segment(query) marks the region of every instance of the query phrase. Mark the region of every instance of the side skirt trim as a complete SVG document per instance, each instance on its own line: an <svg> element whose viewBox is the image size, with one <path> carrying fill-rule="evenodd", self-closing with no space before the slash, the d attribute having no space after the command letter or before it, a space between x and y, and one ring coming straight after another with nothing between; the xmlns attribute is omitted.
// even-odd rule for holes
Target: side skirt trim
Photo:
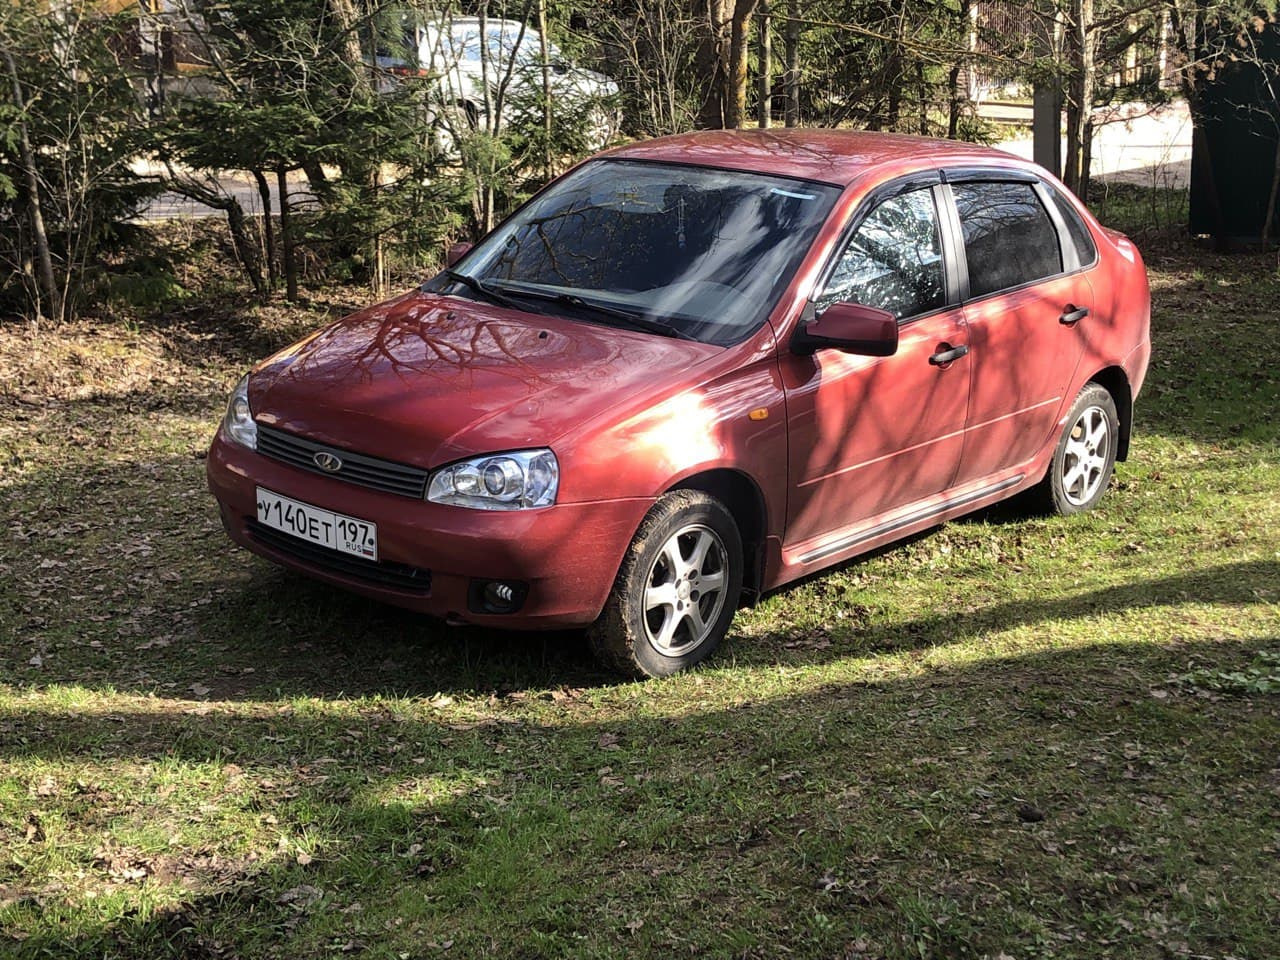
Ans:
<svg viewBox="0 0 1280 960"><path fill-rule="evenodd" d="M797 560L803 565L843 551L862 542L874 539L985 498L1017 485L1024 480L1025 474L1019 474L993 485L947 500L941 503L862 530L834 542L801 555Z"/></svg>

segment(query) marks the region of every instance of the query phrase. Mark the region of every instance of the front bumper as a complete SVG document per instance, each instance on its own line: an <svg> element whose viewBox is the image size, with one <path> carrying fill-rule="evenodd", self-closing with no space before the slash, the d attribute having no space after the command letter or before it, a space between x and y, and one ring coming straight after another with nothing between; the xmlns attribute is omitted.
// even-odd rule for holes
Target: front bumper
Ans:
<svg viewBox="0 0 1280 960"><path fill-rule="evenodd" d="M209 451L206 467L209 488L218 502L225 528L234 542L276 563L364 596L450 620L515 629L534 629L583 626L596 620L607 598L627 547L653 500L631 499L562 504L528 511L484 511L444 505L373 490L303 471L225 440L220 429ZM301 549L285 535L266 535L256 523L256 486L326 509L374 522L378 527L379 570L366 566L369 561L338 561L327 548ZM478 581L518 581L528 585L527 595L517 612L502 614L477 612L469 595Z"/></svg>

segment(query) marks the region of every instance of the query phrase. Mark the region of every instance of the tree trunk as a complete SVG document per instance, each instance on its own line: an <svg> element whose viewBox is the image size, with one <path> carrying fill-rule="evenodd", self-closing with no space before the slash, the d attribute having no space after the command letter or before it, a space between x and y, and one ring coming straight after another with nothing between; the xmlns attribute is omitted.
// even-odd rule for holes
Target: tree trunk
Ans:
<svg viewBox="0 0 1280 960"><path fill-rule="evenodd" d="M1091 163L1094 126L1091 118L1085 121L1082 135L1080 171L1079 175L1077 196L1084 203L1088 204L1091 178Z"/></svg>
<svg viewBox="0 0 1280 960"><path fill-rule="evenodd" d="M704 128L724 128L727 124L728 105L725 98L730 57L729 46L729 25L732 18L733 0L704 0L700 11L706 16L702 26L702 35L695 54L694 65L699 85L707 92L696 121L697 126Z"/></svg>
<svg viewBox="0 0 1280 960"><path fill-rule="evenodd" d="M27 204L36 255L36 269L38 289L49 304L49 316L55 323L63 320L63 303L53 268L51 252L41 206L39 190L39 176L25 118L25 100L16 65L9 50L5 48L0 51L4 58L11 78L14 105L19 117L17 125L20 161L28 195ZM42 311L37 298L36 313L38 319Z"/></svg>
<svg viewBox="0 0 1280 960"><path fill-rule="evenodd" d="M1217 187L1215 164L1210 143L1205 131L1206 119L1199 94L1198 65L1202 63L1205 46L1204 36L1210 0L1195 0L1191 11L1184 13L1177 4L1170 5L1169 12L1173 25L1172 35L1178 43L1181 63L1177 70L1181 94L1187 102L1192 121L1192 182L1204 183L1203 199L1208 205L1215 251L1224 252L1230 246L1223 211Z"/></svg>
<svg viewBox="0 0 1280 960"><path fill-rule="evenodd" d="M748 45L751 22L758 0L736 0L731 21L730 60L726 80L725 102L726 106L725 127L731 129L742 128L746 119L746 97L748 78Z"/></svg>
<svg viewBox="0 0 1280 960"><path fill-rule="evenodd" d="M948 107L947 139L957 139L963 100L960 94L959 78L964 65L963 55L958 55L947 74ZM962 30L968 30L970 21L970 0L961 0L957 14L957 22Z"/></svg>
<svg viewBox="0 0 1280 960"><path fill-rule="evenodd" d="M250 241L242 205L234 198L228 196L225 211L234 249L256 294L260 296L266 292L256 250L256 245Z"/></svg>
<svg viewBox="0 0 1280 960"><path fill-rule="evenodd" d="M274 290L278 280L277 260L271 198L268 180L262 170L254 169L252 173L255 179L263 210L262 223L268 286L268 290Z"/></svg>
<svg viewBox="0 0 1280 960"><path fill-rule="evenodd" d="M798 6L798 0L788 0L785 39L785 127L797 127L800 122L800 73L799 54L800 26Z"/></svg>
<svg viewBox="0 0 1280 960"><path fill-rule="evenodd" d="M1067 46L1071 60L1067 88L1066 153L1063 176L1064 184L1080 197L1082 188L1087 190L1086 154L1084 147L1085 129L1090 117L1094 84L1093 30L1093 0L1072 0L1069 40Z"/></svg>
<svg viewBox="0 0 1280 960"><path fill-rule="evenodd" d="M768 129L771 124L772 102L772 53L771 20L769 0L760 0L760 17L758 91L758 124L761 129Z"/></svg>
<svg viewBox="0 0 1280 960"><path fill-rule="evenodd" d="M915 68L918 91L919 131L920 136L928 136L929 132L928 109L930 101L928 85L926 81L924 64L922 60L917 60Z"/></svg>
<svg viewBox="0 0 1280 960"><path fill-rule="evenodd" d="M961 106L961 102L959 94L959 76L961 69L961 65L958 61L952 65L948 73L948 113L947 138L953 140L957 138Z"/></svg>
<svg viewBox="0 0 1280 960"><path fill-rule="evenodd" d="M302 161L301 168L307 179L312 191L321 202L327 204L332 200L334 194L331 184L320 163L312 159ZM270 204L265 208L270 209Z"/></svg>
<svg viewBox="0 0 1280 960"><path fill-rule="evenodd" d="M359 19L353 0L328 0L329 9L340 32L338 52L340 58L351 73L353 91L363 99L368 99L372 92L368 71L362 54L358 29Z"/></svg>
<svg viewBox="0 0 1280 960"><path fill-rule="evenodd" d="M903 16L898 16L898 25L895 31L895 41L890 48L886 58L884 82L888 89L887 122L887 130L897 132L900 124L904 73L903 50L902 42L903 36Z"/></svg>
<svg viewBox="0 0 1280 960"><path fill-rule="evenodd" d="M552 144L553 122L549 54L547 35L547 17L546 0L538 0L537 8L542 88L542 116L544 141L543 176L545 181L550 181L552 174Z"/></svg>
<svg viewBox="0 0 1280 960"><path fill-rule="evenodd" d="M1261 244L1265 250L1270 240L1275 217L1277 199L1280 194L1280 138L1278 138L1273 157L1273 170L1265 217L1261 237Z"/></svg>
<svg viewBox="0 0 1280 960"><path fill-rule="evenodd" d="M359 30L360 18L353 0L327 0L328 7L340 32L338 55L350 74L352 98L359 104L369 104L373 99L375 93L370 75L370 67L365 62L361 48ZM371 211L378 210L380 184L378 165L366 163L362 160L343 169L361 188L362 206ZM383 268L381 244L378 237L366 235L363 242L365 260L368 265L369 277L375 294L381 294Z"/></svg>
<svg viewBox="0 0 1280 960"><path fill-rule="evenodd" d="M286 283L286 297L291 303L299 300L297 273L291 224L289 199L286 168L282 166L276 169L283 266Z"/></svg>
<svg viewBox="0 0 1280 960"><path fill-rule="evenodd" d="M256 246L250 239L243 208L236 198L188 177L177 175L170 165L168 187L174 192L225 213L233 251L255 293L261 295L266 292ZM270 206L265 209L270 217Z"/></svg>

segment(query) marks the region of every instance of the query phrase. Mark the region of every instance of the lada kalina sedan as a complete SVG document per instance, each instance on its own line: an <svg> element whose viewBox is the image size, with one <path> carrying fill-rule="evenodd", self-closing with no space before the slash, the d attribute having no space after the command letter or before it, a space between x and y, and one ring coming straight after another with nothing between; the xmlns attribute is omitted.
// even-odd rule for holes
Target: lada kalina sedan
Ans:
<svg viewBox="0 0 1280 960"><path fill-rule="evenodd" d="M231 539L266 558L346 589L459 623L515 628L585 627L599 656L625 674L662 676L696 664L716 648L740 605L782 584L1033 487L1061 515L1096 505L1129 445L1133 406L1149 360L1149 292L1142 259L1128 238L1102 227L1058 182L1039 168L989 148L913 137L851 132L696 132L615 149L588 160L555 181L421 288L338 321L260 363L236 386L207 460L208 480Z"/></svg>

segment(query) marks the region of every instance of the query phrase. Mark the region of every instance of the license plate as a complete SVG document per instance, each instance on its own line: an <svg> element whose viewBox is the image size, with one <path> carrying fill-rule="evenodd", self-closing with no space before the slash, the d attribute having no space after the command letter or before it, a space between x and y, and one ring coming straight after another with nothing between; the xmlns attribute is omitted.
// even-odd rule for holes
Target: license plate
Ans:
<svg viewBox="0 0 1280 960"><path fill-rule="evenodd" d="M374 523L327 510L288 498L258 486L256 493L258 522L303 540L366 559L377 560L377 529Z"/></svg>

